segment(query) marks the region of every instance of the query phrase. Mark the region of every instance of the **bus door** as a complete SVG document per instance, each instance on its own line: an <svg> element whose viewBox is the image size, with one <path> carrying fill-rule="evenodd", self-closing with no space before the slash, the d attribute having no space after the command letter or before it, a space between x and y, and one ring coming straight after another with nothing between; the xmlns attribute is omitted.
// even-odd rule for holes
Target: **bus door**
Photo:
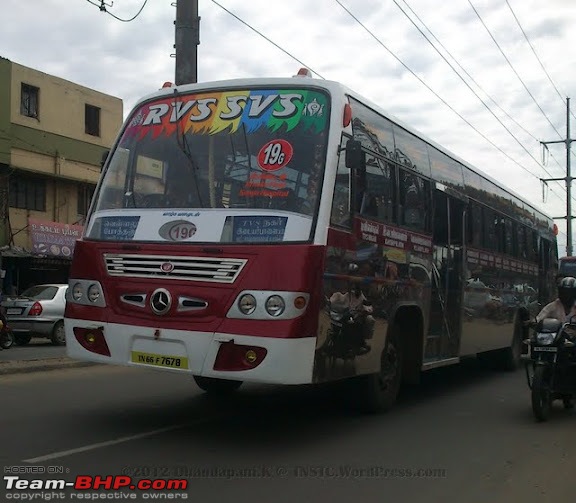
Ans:
<svg viewBox="0 0 576 503"><path fill-rule="evenodd" d="M425 353L425 362L456 357L459 351L461 331L463 292L463 284L465 261L464 239L467 203L460 195L449 194L441 188L435 189L434 200L433 237L433 259L430 309L429 314L429 322Z"/></svg>

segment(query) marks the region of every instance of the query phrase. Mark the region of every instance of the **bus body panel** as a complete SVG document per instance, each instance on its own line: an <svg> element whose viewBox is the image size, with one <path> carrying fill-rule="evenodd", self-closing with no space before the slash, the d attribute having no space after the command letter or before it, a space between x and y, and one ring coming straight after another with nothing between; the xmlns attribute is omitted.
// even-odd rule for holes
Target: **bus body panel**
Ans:
<svg viewBox="0 0 576 503"><path fill-rule="evenodd" d="M96 324L103 330L112 358L88 351L81 345L73 335L74 327L95 328L95 323L83 320L65 319L65 326L67 337L67 354L72 358L99 363L175 372L184 372L199 376L242 381L291 385L311 383L316 337L304 337L293 339L248 336L243 334L212 332L199 332L187 330L160 329L160 337L156 337L157 329L152 326L139 326L108 323ZM240 346L265 348L267 352L266 356L258 366L247 370L229 371L215 370L214 368L219 348L230 341ZM178 359L187 359L188 364L184 369L162 366L162 359ZM157 358L157 362L150 363L134 361L140 355L147 355Z"/></svg>

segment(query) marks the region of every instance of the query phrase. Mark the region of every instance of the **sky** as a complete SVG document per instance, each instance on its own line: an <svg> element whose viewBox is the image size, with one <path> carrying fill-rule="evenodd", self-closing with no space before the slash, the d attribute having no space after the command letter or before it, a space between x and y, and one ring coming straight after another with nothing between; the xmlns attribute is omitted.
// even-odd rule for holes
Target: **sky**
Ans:
<svg viewBox="0 0 576 503"><path fill-rule="evenodd" d="M546 190L539 179L566 177L566 144L551 144L544 165L541 141L560 141L566 139L566 98L571 98L571 130L576 129L576 1L570 0L293 0L199 0L200 42L198 49L198 82L237 78L293 76L303 64L316 73L314 77L339 81L524 197L553 218L567 215L565 182L549 182ZM175 80L174 38L175 0L106 0L106 12L100 11L101 0L2 0L0 20L0 56L18 63L123 99L125 118L139 98L159 89L164 82ZM559 255L566 255L566 220L555 220L559 228Z"/></svg>

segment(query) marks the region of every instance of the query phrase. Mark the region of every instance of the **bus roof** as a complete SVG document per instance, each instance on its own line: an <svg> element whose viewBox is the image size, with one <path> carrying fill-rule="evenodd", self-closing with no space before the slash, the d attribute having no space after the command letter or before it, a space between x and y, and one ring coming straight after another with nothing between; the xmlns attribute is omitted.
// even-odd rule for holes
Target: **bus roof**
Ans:
<svg viewBox="0 0 576 503"><path fill-rule="evenodd" d="M428 137L424 134L387 111L369 99L356 92L340 82L313 78L306 76L296 75L292 77L268 78L247 78L212 81L175 86L167 82L162 89L144 96L136 102L129 116L143 103L155 98L161 98L172 94L176 91L185 94L190 92L211 89L239 89L256 86L293 87L300 83L307 87L315 87L327 90L333 94L339 93L344 95L348 95L363 103L396 124L455 160L486 180L494 184L530 208L540 218L546 221L552 227L553 219L524 198L483 171L458 156L446 148Z"/></svg>

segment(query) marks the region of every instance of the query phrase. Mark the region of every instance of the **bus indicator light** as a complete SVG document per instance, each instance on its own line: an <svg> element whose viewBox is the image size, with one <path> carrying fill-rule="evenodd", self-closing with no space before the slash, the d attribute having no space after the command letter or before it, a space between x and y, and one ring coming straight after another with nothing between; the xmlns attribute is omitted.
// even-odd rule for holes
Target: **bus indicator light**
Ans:
<svg viewBox="0 0 576 503"><path fill-rule="evenodd" d="M304 308L306 305L306 298L302 296L299 296L294 299L294 307L297 309L304 309Z"/></svg>
<svg viewBox="0 0 576 503"><path fill-rule="evenodd" d="M347 126L351 123L352 117L352 111L351 106L348 102L344 107L343 118L343 127L349 127Z"/></svg>
<svg viewBox="0 0 576 503"><path fill-rule="evenodd" d="M107 356L111 356L110 351L105 339L102 328L92 329L80 327L74 327L73 330L76 340L86 349L91 352Z"/></svg>
<svg viewBox="0 0 576 503"><path fill-rule="evenodd" d="M267 350L262 347L242 345L236 344L232 341L221 344L217 354L213 369L216 371L240 371L252 369L258 366L263 361L267 354Z"/></svg>

